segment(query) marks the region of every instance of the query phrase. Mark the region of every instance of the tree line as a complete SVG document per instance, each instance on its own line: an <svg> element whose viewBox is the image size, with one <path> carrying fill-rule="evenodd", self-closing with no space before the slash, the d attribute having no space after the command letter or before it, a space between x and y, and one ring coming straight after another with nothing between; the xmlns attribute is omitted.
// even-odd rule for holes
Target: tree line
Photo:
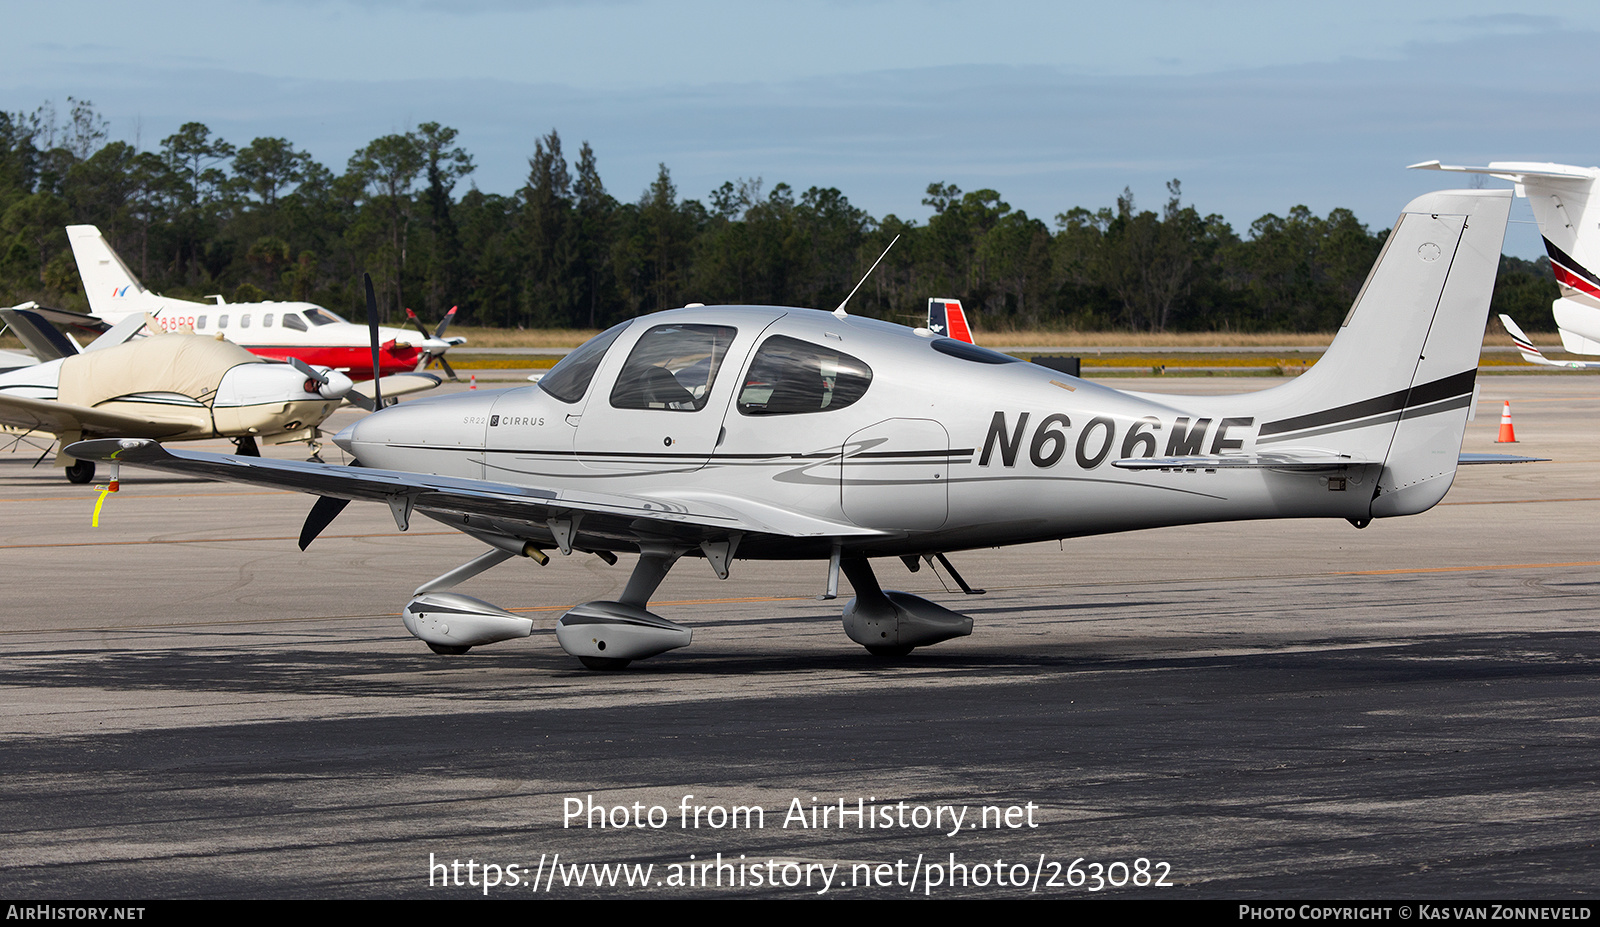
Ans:
<svg viewBox="0 0 1600 927"><path fill-rule="evenodd" d="M701 200L681 197L665 164L639 197L621 200L607 191L587 141L570 161L556 130L535 141L525 185L512 195L487 193L466 182L476 167L452 128L431 122L371 141L335 172L284 138L259 138L237 147L198 123L187 123L152 151L109 139L108 123L89 102L68 98L65 115L50 103L30 112L0 112L0 306L25 301L81 310L87 306L63 227L94 223L147 288L188 299L220 293L231 301L305 300L360 317L360 273L371 272L387 317L408 306L433 319L455 304L464 323L508 327L600 328L626 318L691 302L776 304L832 309L892 242L899 239L851 304L851 312L899 320L918 315L930 296L959 297L985 329L1045 327L1150 331L1331 331L1338 326L1380 250L1388 230L1371 231L1344 208L1319 216L1302 206L1256 219L1244 233L1184 202L1179 181L1171 181L1159 210L1140 209L1127 189L1111 207L1067 209L1049 223L1009 206L995 190L965 191L943 182L927 186L927 220L869 216L836 188L770 186L758 178L727 181ZM1548 329L1548 304L1558 295L1546 262L1503 258L1493 308Z"/></svg>

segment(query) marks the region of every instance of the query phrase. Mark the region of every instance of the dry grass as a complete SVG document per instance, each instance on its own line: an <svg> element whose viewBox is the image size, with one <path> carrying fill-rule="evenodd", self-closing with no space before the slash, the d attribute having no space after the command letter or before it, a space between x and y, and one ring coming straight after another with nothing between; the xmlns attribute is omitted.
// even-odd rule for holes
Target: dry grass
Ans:
<svg viewBox="0 0 1600 927"><path fill-rule="evenodd" d="M449 337L459 336L467 339L466 350L475 347L574 348L598 334L598 330L552 329L504 329L458 325L454 325L446 332Z"/></svg>
<svg viewBox="0 0 1600 927"><path fill-rule="evenodd" d="M1084 347L1121 346L1140 348L1176 347L1193 348L1213 347L1218 348L1275 346L1284 347L1326 347L1332 340L1333 334L1263 333L1183 333L1052 331L995 331L975 330L975 339L981 344L1023 347Z"/></svg>

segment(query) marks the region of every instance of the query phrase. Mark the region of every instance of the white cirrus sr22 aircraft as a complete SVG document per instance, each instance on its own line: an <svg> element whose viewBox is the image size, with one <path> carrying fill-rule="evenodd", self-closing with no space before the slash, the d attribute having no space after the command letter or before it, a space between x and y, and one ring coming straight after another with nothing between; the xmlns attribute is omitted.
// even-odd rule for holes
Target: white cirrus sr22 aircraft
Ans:
<svg viewBox="0 0 1600 927"><path fill-rule="evenodd" d="M873 558L934 558L955 551L1172 525L1284 517L1339 517L1363 528L1371 519L1422 513L1443 498L1456 472L1511 192L1472 190L1427 194L1407 206L1331 347L1305 375L1270 390L1231 396L1173 396L1122 392L928 332L836 312L774 307L685 308L632 319L597 336L562 361L536 386L419 401L369 415L334 438L360 466L326 465L165 449L149 440L99 440L74 445L75 456L317 494L300 540L307 545L351 499L388 504L401 530L419 513L483 541L486 553L420 586L402 614L408 630L446 654L531 634L533 621L447 589L519 554L545 562L545 550L638 558L620 599L579 604L555 623L559 645L591 668L616 668L690 643L691 630L649 612L649 600L668 570L685 558L703 558L719 578L744 559L812 559L829 564L830 594L842 569L856 593L843 610L844 632L876 654L893 655L971 633L972 619L920 597L881 589L870 563Z"/></svg>

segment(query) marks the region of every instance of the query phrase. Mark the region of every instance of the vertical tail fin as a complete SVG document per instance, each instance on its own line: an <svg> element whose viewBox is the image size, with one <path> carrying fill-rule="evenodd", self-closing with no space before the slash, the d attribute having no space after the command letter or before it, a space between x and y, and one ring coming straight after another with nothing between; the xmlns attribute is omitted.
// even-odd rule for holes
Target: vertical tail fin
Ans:
<svg viewBox="0 0 1600 927"><path fill-rule="evenodd" d="M1600 168L1538 162L1494 162L1482 167L1454 166L1432 161L1410 166L1419 169L1486 175L1514 183L1516 195L1528 199L1538 227L1562 298L1551 305L1566 350L1571 353L1600 354L1600 196L1594 185L1600 178Z"/></svg>
<svg viewBox="0 0 1600 927"><path fill-rule="evenodd" d="M97 227L90 225L67 226L68 236L92 312L110 322L132 311L142 313L154 307L157 300L142 285L106 242Z"/></svg>
<svg viewBox="0 0 1600 927"><path fill-rule="evenodd" d="M946 298L930 298L928 302L928 316L927 327L930 331L968 343L975 343L962 306L959 300Z"/></svg>
<svg viewBox="0 0 1600 927"><path fill-rule="evenodd" d="M1373 516L1411 514L1428 509L1443 496L1452 481L1475 388L1477 367L1511 199L1511 190L1442 191L1417 198L1405 208L1335 339L1323 358L1296 381L1274 390L1256 442L1262 450L1317 447L1359 460L1383 462L1372 505Z"/></svg>

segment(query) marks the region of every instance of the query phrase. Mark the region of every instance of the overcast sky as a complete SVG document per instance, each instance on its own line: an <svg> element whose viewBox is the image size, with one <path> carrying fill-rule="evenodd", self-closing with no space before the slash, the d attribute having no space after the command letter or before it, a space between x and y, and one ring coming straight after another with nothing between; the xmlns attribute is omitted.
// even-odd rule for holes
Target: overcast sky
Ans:
<svg viewBox="0 0 1600 927"><path fill-rule="evenodd" d="M46 100L89 99L111 121L112 135L153 149L184 122L199 121L236 145L261 136L284 136L336 171L371 139L432 120L455 128L478 166L470 181L488 192L511 193L522 183L536 138L556 128L570 157L589 140L611 194L635 200L665 162L682 196L702 199L723 181L752 176L797 187L834 186L869 213L925 220L924 189L933 181L998 190L1008 203L1047 221L1067 208L1109 206L1126 185L1144 208L1160 205L1167 179L1181 178L1186 202L1227 217L1242 235L1255 217L1303 204L1320 214L1344 205L1374 228L1387 227L1409 197L1452 181L1402 168L1416 161L1536 160L1591 165L1600 161L1599 92L1591 52L1600 42L1600 4L1449 2L1302 4L1275 2L1172 3L1143 0L1092 3L911 0L828 2L411 0L245 0L241 2L0 2L0 109L30 111ZM1529 258L1542 253L1526 203L1518 201L1506 250Z"/></svg>

